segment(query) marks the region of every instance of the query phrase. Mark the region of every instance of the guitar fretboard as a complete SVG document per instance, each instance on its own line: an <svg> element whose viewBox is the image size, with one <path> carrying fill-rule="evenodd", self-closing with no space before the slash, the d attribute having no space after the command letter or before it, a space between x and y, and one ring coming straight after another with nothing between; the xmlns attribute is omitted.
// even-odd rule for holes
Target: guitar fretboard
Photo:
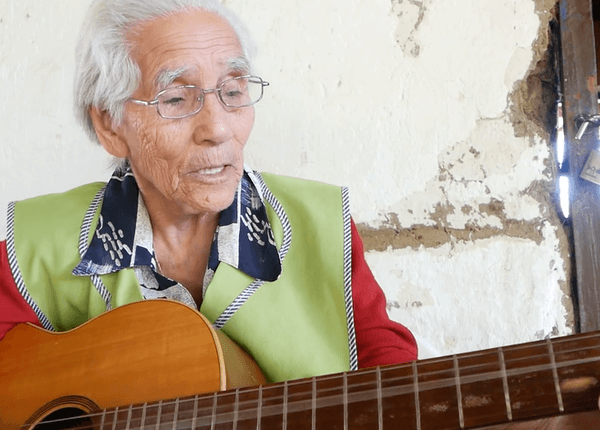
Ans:
<svg viewBox="0 0 600 430"><path fill-rule="evenodd" d="M93 415L93 421L101 430L134 429L174 430L179 429L267 429L272 430L369 429L378 430L400 428L404 430L461 429L596 409L600 389L599 334L586 334L408 363L400 365L318 377L184 398L106 410Z"/></svg>

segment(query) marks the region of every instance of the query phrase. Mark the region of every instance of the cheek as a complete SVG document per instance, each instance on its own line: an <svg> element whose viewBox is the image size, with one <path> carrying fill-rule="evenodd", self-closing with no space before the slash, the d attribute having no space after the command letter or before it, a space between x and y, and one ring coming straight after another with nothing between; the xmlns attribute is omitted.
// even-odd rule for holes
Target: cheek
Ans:
<svg viewBox="0 0 600 430"><path fill-rule="evenodd" d="M177 172L177 161L182 151L174 141L167 138L171 133L161 131L156 127L149 127L140 121L136 121L135 127L139 144L137 151L136 157L145 171L147 176L152 178L153 185L163 188L175 190L179 187L179 178L177 174L172 174Z"/></svg>
<svg viewBox="0 0 600 430"><path fill-rule="evenodd" d="M238 141L243 149L248 139L253 127L255 115L254 114L254 107L250 107L245 115L241 116L236 123L236 134L238 137Z"/></svg>
<svg viewBox="0 0 600 430"><path fill-rule="evenodd" d="M140 144L140 155L148 161L153 161L163 160L168 161L176 159L182 155L186 145L179 143L185 141L179 137L182 133L176 122L172 124L153 124L144 123L140 120L137 120L134 125L137 135L137 139Z"/></svg>

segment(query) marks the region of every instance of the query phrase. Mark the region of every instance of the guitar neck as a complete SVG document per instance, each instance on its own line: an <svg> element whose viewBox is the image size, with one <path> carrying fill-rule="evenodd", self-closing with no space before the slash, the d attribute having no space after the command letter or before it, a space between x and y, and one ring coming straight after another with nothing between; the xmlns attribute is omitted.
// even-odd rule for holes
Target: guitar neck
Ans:
<svg viewBox="0 0 600 430"><path fill-rule="evenodd" d="M477 428L483 426L597 409L600 376L598 334L585 334L446 357L426 360L400 365L318 377L178 399L103 411L99 418L102 429L129 428L172 429L176 428L299 429L378 429L400 428L408 430Z"/></svg>

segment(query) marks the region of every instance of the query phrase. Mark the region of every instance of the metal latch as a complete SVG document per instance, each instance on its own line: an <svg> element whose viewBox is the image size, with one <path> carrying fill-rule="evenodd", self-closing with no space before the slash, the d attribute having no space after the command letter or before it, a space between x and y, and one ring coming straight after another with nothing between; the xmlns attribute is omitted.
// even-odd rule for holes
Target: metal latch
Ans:
<svg viewBox="0 0 600 430"><path fill-rule="evenodd" d="M575 124L578 129L575 139L579 142L590 126L594 129L600 127L600 114L589 115L587 114L579 114L574 118Z"/></svg>
<svg viewBox="0 0 600 430"><path fill-rule="evenodd" d="M580 174L581 178L596 184L600 185L600 151L596 150L591 150L584 166ZM581 114L574 117L575 124L578 129L575 139L579 141L590 128L593 129L600 127L600 115L598 114L593 115Z"/></svg>

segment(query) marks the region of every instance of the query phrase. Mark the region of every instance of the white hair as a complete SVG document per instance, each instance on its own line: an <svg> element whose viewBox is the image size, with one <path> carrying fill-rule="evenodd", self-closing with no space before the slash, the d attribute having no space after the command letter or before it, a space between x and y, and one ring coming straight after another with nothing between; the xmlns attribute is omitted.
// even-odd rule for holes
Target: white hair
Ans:
<svg viewBox="0 0 600 430"><path fill-rule="evenodd" d="M99 142L89 113L90 107L96 107L109 113L113 122L118 125L123 118L124 105L139 85L141 78L140 69L130 55L130 46L126 38L128 31L143 22L192 9L201 9L215 14L225 19L237 35L244 55L249 65L254 53L254 46L250 35L245 26L236 14L216 0L93 0L84 20L76 50L76 63L74 85L74 101L76 117L92 140Z"/></svg>

